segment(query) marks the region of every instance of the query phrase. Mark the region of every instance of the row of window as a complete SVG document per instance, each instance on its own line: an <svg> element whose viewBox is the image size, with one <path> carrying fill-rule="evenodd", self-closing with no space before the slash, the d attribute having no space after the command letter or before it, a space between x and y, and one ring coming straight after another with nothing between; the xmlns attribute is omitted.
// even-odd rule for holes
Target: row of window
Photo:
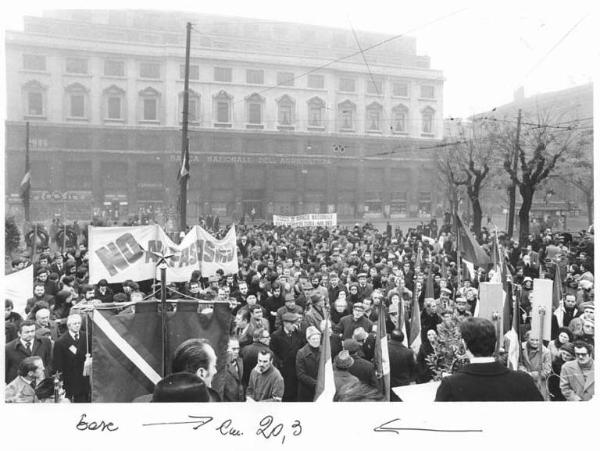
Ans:
<svg viewBox="0 0 600 451"><path fill-rule="evenodd" d="M78 83L73 83L66 88L65 95L67 118L86 120L89 115L89 105L88 88ZM104 90L102 98L104 120L113 121L126 121L126 94L124 90L114 85ZM160 122L161 93L149 87L139 92L139 116L141 121ZM39 82L31 81L25 85L24 90L27 117L45 117L45 89ZM215 127L232 127L233 96L222 90L213 97L213 111ZM255 93L244 99L246 111L247 128L264 128L264 116L265 98ZM295 100L287 94L277 99L277 122L279 127L294 129L297 123ZM313 97L307 103L307 129L325 129L327 104L320 97ZM347 100L337 105L337 130L342 131L355 131L357 105ZM366 131L381 132L389 120L385 115L381 104L374 102L366 107ZM409 109L403 105L398 105L392 109L390 129L395 133L408 133ZM421 111L421 133L433 134L435 110L428 106ZM192 91L189 97L189 113L188 120L192 123L200 122L200 96ZM183 93L179 94L179 111L182 112Z"/></svg>
<svg viewBox="0 0 600 451"><path fill-rule="evenodd" d="M161 64L156 62L139 62L138 72L139 78L157 80L161 79ZM72 74L88 74L88 59L71 57L66 59L65 72ZM23 54L23 66L25 70L46 71L46 57L42 55L33 55ZM125 77L126 73L124 60L104 60L104 76ZM383 95L385 91L385 84L382 78L372 77L366 80L366 93L376 95ZM261 69L246 69L245 80L247 84L260 85L265 85L265 71ZM350 76L341 76L338 81L337 90L350 93L357 92L357 86L358 78ZM217 82L228 83L233 82L233 67L214 67L213 80ZM391 81L391 95L398 97L409 97L409 83L404 81ZM307 74L306 79L306 87L313 89L325 89L325 76L320 74ZM293 72L277 72L277 86L295 86L298 76ZM435 99L435 85L421 84L419 93L421 98ZM200 67L196 65L190 65L190 80L200 80ZM180 65L180 79L184 79L185 65Z"/></svg>

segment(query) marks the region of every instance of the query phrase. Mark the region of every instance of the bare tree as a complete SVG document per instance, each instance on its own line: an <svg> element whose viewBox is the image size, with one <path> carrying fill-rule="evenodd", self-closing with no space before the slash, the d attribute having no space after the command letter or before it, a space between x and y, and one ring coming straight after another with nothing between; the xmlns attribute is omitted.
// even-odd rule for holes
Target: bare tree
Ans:
<svg viewBox="0 0 600 451"><path fill-rule="evenodd" d="M502 151L503 167L517 187L521 196L522 202L519 212L519 241L521 245L525 244L529 234L529 217L535 193L548 177L564 165L569 156L573 154L575 145L576 125L560 126L562 117L557 117L547 112L538 112L537 117L533 119L524 118L519 141L516 140L516 125L513 120L505 120L493 119L495 126L490 128L490 141ZM513 168L512 163L515 151L517 153L518 163L516 172Z"/></svg>
<svg viewBox="0 0 600 451"><path fill-rule="evenodd" d="M593 131L588 128L584 129L578 128L580 132L576 140L573 150L570 154L566 164L561 169L558 176L562 181L571 185L578 189L584 195L589 226L593 223L594 182L593 169Z"/></svg>
<svg viewBox="0 0 600 451"><path fill-rule="evenodd" d="M473 231L478 235L481 231L481 227L483 214L480 196L483 188L488 179L493 163L493 153L487 137L487 133L483 128L483 124L477 123L470 123L457 129L457 138L450 137L446 151L440 153L440 160L438 164L438 168L448 184L457 188L463 186L470 201L473 224ZM454 206L458 206L458 199L454 199Z"/></svg>

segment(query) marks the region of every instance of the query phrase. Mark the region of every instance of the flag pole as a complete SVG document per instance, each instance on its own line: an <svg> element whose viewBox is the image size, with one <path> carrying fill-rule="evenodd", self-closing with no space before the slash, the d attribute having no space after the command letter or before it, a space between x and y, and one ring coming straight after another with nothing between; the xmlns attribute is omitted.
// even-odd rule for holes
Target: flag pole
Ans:
<svg viewBox="0 0 600 451"><path fill-rule="evenodd" d="M183 171L189 171L189 152L188 131L189 109L189 82L190 60L190 51L191 31L192 25L189 21L186 25L186 44L185 67L184 87L183 98L182 131L181 156L182 164L178 177L179 181L179 211L180 215L179 222L179 231L185 232L187 227L186 221L187 215L187 188L189 172L185 175Z"/></svg>

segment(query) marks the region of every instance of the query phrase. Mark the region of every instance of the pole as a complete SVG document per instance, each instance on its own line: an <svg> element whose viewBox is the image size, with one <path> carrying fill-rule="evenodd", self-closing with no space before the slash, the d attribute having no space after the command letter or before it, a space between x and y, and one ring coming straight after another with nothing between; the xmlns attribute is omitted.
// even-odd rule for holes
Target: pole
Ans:
<svg viewBox="0 0 600 451"><path fill-rule="evenodd" d="M36 223L34 226L34 233L32 243L32 252L31 263L34 264L35 262L34 258L35 259L37 252L37 244L38 230L38 226Z"/></svg>
<svg viewBox="0 0 600 451"><path fill-rule="evenodd" d="M164 262L160 265L161 277L161 311L162 349L162 375L164 378L167 374L167 355L168 351L167 346L167 338L166 315L166 310L167 306L166 297L166 263Z"/></svg>
<svg viewBox="0 0 600 451"><path fill-rule="evenodd" d="M30 172L30 123L26 121L25 146L25 178L27 178L29 173L29 181L26 182L30 185L30 181L31 177ZM23 197L24 215L25 222L30 222L30 189L28 186L27 189L22 193Z"/></svg>
<svg viewBox="0 0 600 451"><path fill-rule="evenodd" d="M189 153L188 130L189 108L189 80L190 58L191 24L189 21L186 25L186 46L185 67L184 90L183 97L182 132L181 155L182 165L179 176L180 190L179 197L180 225L180 231L185 232L187 227L186 221L187 211L187 190L188 174L182 173L186 170L189 170Z"/></svg>
<svg viewBox="0 0 600 451"><path fill-rule="evenodd" d="M511 185L509 189L509 202L508 233L509 237L513 237L515 219L516 199L516 189L517 183L513 180L511 180ZM516 131L515 146L512 164L512 169L516 177L518 166L520 147L520 139L521 119L522 111L520 108L518 111L517 126Z"/></svg>

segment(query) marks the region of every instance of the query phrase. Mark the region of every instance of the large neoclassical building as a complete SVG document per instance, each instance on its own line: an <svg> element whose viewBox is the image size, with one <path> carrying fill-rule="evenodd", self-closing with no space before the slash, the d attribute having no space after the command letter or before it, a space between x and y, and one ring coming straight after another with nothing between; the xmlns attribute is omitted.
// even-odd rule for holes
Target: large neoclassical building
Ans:
<svg viewBox="0 0 600 451"><path fill-rule="evenodd" d="M177 191L176 178L180 161L186 22L192 22L190 80L190 170L188 220L191 224L201 215L231 216L254 209L257 217L267 218L272 214L294 214L336 211L341 218L424 217L436 212L442 200L436 189L434 154L443 134L443 74L431 68L429 57L417 55L415 38L357 32L357 38L348 30L249 19L162 12L61 10L46 12L43 17L25 17L23 31L6 31L7 83L6 191L8 212L19 215L18 187L24 171L25 123L30 122L33 218L46 219L55 215L84 220L98 213L118 220L146 211L173 213ZM356 38L365 53L364 59L357 50Z"/></svg>

